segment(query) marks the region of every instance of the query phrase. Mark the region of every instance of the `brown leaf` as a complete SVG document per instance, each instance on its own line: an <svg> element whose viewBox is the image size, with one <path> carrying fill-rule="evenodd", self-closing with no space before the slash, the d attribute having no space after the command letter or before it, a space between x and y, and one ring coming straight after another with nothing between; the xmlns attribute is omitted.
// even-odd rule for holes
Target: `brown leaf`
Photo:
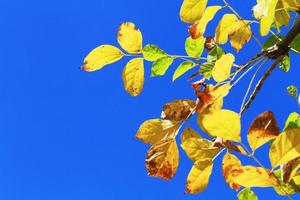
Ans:
<svg viewBox="0 0 300 200"><path fill-rule="evenodd" d="M150 176L159 177L163 179L168 180L172 178L175 174L177 170L179 162L179 154L176 142L173 138L169 140L163 140L157 143L152 146L151 147L147 153L146 160L145 164L148 171L148 175Z"/></svg>
<svg viewBox="0 0 300 200"><path fill-rule="evenodd" d="M298 168L299 170L300 164L300 158L296 158L284 164L283 165L281 171L282 169L282 178L285 183L287 183L296 175Z"/></svg>
<svg viewBox="0 0 300 200"><path fill-rule="evenodd" d="M250 127L247 135L248 141L252 150L254 151L261 146L272 139L274 139L280 132L279 127L277 123L274 115L272 111L268 111L261 114L255 118Z"/></svg>
<svg viewBox="0 0 300 200"><path fill-rule="evenodd" d="M192 100L185 99L183 100L175 100L171 102L166 104L163 106L163 110L161 116L164 119L172 120L177 121L186 120L191 114L195 108L196 107L196 103Z"/></svg>
<svg viewBox="0 0 300 200"><path fill-rule="evenodd" d="M213 146L220 148L225 148L238 152L242 154L247 155L247 154L243 147L240 145L233 144L232 142L228 140L224 140L224 139L218 137L213 143Z"/></svg>

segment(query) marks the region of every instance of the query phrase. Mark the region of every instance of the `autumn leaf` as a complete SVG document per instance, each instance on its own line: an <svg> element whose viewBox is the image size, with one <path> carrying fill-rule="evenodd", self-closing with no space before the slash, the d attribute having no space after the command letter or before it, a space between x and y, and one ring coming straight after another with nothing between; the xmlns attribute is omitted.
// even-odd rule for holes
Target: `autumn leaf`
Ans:
<svg viewBox="0 0 300 200"><path fill-rule="evenodd" d="M168 140L163 140L157 143L152 146L151 147L147 153L146 160L146 167L148 171L148 175L151 176L158 177L167 180L171 179L175 174L177 170L179 162L179 154L176 142L173 138Z"/></svg>
<svg viewBox="0 0 300 200"><path fill-rule="evenodd" d="M154 144L162 140L162 139L173 138L177 133L179 128L179 124L168 120L155 119L151 119L142 123L142 124L139 128L135 137L147 144Z"/></svg>
<svg viewBox="0 0 300 200"><path fill-rule="evenodd" d="M202 138L197 132L190 127L186 127L182 133L181 136L181 143L184 143L186 140L191 138L200 139Z"/></svg>
<svg viewBox="0 0 300 200"><path fill-rule="evenodd" d="M281 169L282 172L283 182L286 183L290 182L292 178L296 175L297 172L300 167L300 158L296 158L284 164Z"/></svg>
<svg viewBox="0 0 300 200"><path fill-rule="evenodd" d="M135 58L131 60L127 63L127 64L123 70L123 75L122 77L125 89L130 95L135 96L139 95L141 92L143 88L144 82L144 67L143 58Z"/></svg>
<svg viewBox="0 0 300 200"><path fill-rule="evenodd" d="M115 47L110 45L101 45L90 52L84 60L84 64L81 68L86 71L91 72L101 69L106 65L113 63L121 59L124 55L122 51Z"/></svg>
<svg viewBox="0 0 300 200"><path fill-rule="evenodd" d="M236 16L237 15L231 14L225 14L219 22L219 23L216 29L215 41L220 44L224 44L227 42L229 34L234 32L238 29L243 25L243 21L242 24Z"/></svg>
<svg viewBox="0 0 300 200"><path fill-rule="evenodd" d="M277 123L274 115L272 111L268 111L261 114L255 118L250 127L247 136L248 142L253 152L255 150L269 141L275 138L280 132L279 127Z"/></svg>
<svg viewBox="0 0 300 200"><path fill-rule="evenodd" d="M194 23L195 21L200 19L206 7L207 3L208 0L184 0L180 10L180 17L183 22L190 23Z"/></svg>
<svg viewBox="0 0 300 200"><path fill-rule="evenodd" d="M252 189L248 187L246 188L245 188L239 192L237 196L238 198L238 200L258 200L258 198L255 193L251 190Z"/></svg>
<svg viewBox="0 0 300 200"><path fill-rule="evenodd" d="M151 75L152 77L156 76L160 76L164 75L169 67L173 62L174 58L169 56L166 56L162 57L157 60L153 63L151 71Z"/></svg>
<svg viewBox="0 0 300 200"><path fill-rule="evenodd" d="M218 110L210 114L204 115L198 115L197 122L201 129L208 134L214 137L219 137L224 139L233 141L240 142L241 138L240 137L240 133L241 127L240 118L238 114L232 111L228 110Z"/></svg>
<svg viewBox="0 0 300 200"><path fill-rule="evenodd" d="M233 32L234 33L229 34L230 39L230 43L232 47L237 51L235 52L239 52L247 42L251 39L252 33L250 25L247 23L246 23L240 27L240 28Z"/></svg>
<svg viewBox="0 0 300 200"><path fill-rule="evenodd" d="M187 99L182 99L184 100L175 100L171 102L167 103L163 106L163 110L161 115L163 119L167 119L177 121L186 120L191 114L194 110L196 106L196 105L195 101Z"/></svg>
<svg viewBox="0 0 300 200"><path fill-rule="evenodd" d="M213 143L210 141L203 138L191 138L184 140L184 141L181 145L181 146L184 150L189 158L196 164L199 169L203 169L207 167L211 162L212 164L213 159L217 154L220 150L219 148L215 147L213 147Z"/></svg>
<svg viewBox="0 0 300 200"><path fill-rule="evenodd" d="M190 171L188 177L187 176L186 190L185 192L189 194L196 194L201 192L205 190L207 187L211 173L212 173L213 166L212 162L210 165L203 169L198 169L197 166L194 165Z"/></svg>
<svg viewBox="0 0 300 200"><path fill-rule="evenodd" d="M133 23L129 22L124 22L126 23L121 24L118 31L118 36L117 38L120 45L123 49L129 53L133 54L137 54L141 53L142 49L142 34L139 29L137 29L135 25Z"/></svg>
<svg viewBox="0 0 300 200"><path fill-rule="evenodd" d="M189 32L192 38L193 39L197 39L202 36L205 32L207 24L213 19L215 15L222 7L220 6L210 6L206 8L203 14L203 15L200 20L196 21L193 25L189 27Z"/></svg>
<svg viewBox="0 0 300 200"><path fill-rule="evenodd" d="M148 44L143 48L142 53L145 60L152 61L152 62L157 60L163 57L168 55L165 52L155 45L149 44Z"/></svg>
<svg viewBox="0 0 300 200"><path fill-rule="evenodd" d="M247 187L274 187L278 185L277 180L274 174L269 170L261 167L247 166L242 166L238 158L233 155L229 153L228 153L224 156L222 165L223 173L224 177L227 182L233 189L237 190L240 186Z"/></svg>
<svg viewBox="0 0 300 200"><path fill-rule="evenodd" d="M188 37L185 42L185 47L186 53L190 56L194 58L199 59L204 49L204 37L200 37L196 39L192 39L191 37Z"/></svg>
<svg viewBox="0 0 300 200"><path fill-rule="evenodd" d="M275 139L270 148L269 156L270 158L271 164L273 168L279 165L294 159L298 157L300 157L300 128L295 128L291 129L288 129L284 131Z"/></svg>
<svg viewBox="0 0 300 200"><path fill-rule="evenodd" d="M282 180L282 176L283 176L280 169L279 170L275 170L274 173L275 174L277 178L279 183L278 185L274 187L274 191L275 190L277 194L284 196L286 196L291 195L295 193L297 189L297 186L292 182L294 181L292 181L288 183L286 183Z"/></svg>
<svg viewBox="0 0 300 200"><path fill-rule="evenodd" d="M273 24L275 16L275 10L278 0L257 0L257 5L253 7L254 15L255 18L259 20L260 20L260 32L261 36L266 36L269 32L272 24Z"/></svg>
<svg viewBox="0 0 300 200"><path fill-rule="evenodd" d="M228 53L228 54L223 55L220 59L216 61L215 65L212 71L212 76L216 82L221 82L229 78L230 76L231 69L233 64L235 60L235 58L232 54Z"/></svg>
<svg viewBox="0 0 300 200"><path fill-rule="evenodd" d="M213 143L213 146L216 147L221 148L219 149L224 148L226 148L233 151L238 152L244 155L247 155L247 153L243 147L241 145L232 143L231 141L222 139L223 138L216 138Z"/></svg>

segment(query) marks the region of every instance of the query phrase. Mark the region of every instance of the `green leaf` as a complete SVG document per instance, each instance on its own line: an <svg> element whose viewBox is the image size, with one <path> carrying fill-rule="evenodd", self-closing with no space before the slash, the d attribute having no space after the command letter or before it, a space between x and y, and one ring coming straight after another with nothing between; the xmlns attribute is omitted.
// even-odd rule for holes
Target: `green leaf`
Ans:
<svg viewBox="0 0 300 200"><path fill-rule="evenodd" d="M280 62L279 67L279 68L285 72L288 72L290 69L290 56L288 55L286 56L284 56L283 60Z"/></svg>
<svg viewBox="0 0 300 200"><path fill-rule="evenodd" d="M287 87L288 94L293 97L297 97L298 95L298 88L296 86L292 85L291 85Z"/></svg>
<svg viewBox="0 0 300 200"><path fill-rule="evenodd" d="M160 76L164 75L169 67L173 62L174 58L169 56L165 56L165 57L160 58L153 63L151 71L152 71L151 74L152 77L156 76Z"/></svg>
<svg viewBox="0 0 300 200"><path fill-rule="evenodd" d="M238 200L258 200L258 198L255 193L250 189L252 188L245 188L239 192L237 196L238 198Z"/></svg>
<svg viewBox="0 0 300 200"><path fill-rule="evenodd" d="M296 51L298 52L296 53L300 53L300 34L298 34L294 39L291 44L291 48L292 48Z"/></svg>
<svg viewBox="0 0 300 200"><path fill-rule="evenodd" d="M204 44L205 40L203 36L197 39L193 39L190 37L187 38L185 44L185 48L187 55L188 55L194 58L199 59L203 52L204 48Z"/></svg>
<svg viewBox="0 0 300 200"><path fill-rule="evenodd" d="M209 80L210 79L212 75L212 71L214 66L214 63L207 62L207 63L202 64L200 67L200 72L203 76L205 78Z"/></svg>
<svg viewBox="0 0 300 200"><path fill-rule="evenodd" d="M220 57L225 54L224 50L220 47L217 45L208 53L207 60L210 63L215 63L218 59L222 58Z"/></svg>
<svg viewBox="0 0 300 200"><path fill-rule="evenodd" d="M158 59L167 55L165 52L155 45L149 44L147 44L142 51L144 59L149 61L153 61L151 62L158 60Z"/></svg>
<svg viewBox="0 0 300 200"><path fill-rule="evenodd" d="M282 40L283 38L283 36L279 35L273 35L269 37L265 42L263 46L263 47L267 49L273 46L279 42L281 38Z"/></svg>
<svg viewBox="0 0 300 200"><path fill-rule="evenodd" d="M300 115L298 113L294 112L290 114L287 119L285 123L284 130L286 130L292 128L300 128Z"/></svg>
<svg viewBox="0 0 300 200"><path fill-rule="evenodd" d="M185 73L189 70L195 67L196 65L197 64L191 61L186 61L182 63L181 63L177 69L175 71L173 75L172 81L173 80L174 81L179 77Z"/></svg>

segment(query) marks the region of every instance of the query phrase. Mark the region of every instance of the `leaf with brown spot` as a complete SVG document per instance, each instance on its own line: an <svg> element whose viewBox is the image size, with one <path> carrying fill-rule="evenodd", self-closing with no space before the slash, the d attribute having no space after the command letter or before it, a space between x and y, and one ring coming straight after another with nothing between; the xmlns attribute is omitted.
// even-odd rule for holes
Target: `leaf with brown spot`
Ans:
<svg viewBox="0 0 300 200"><path fill-rule="evenodd" d="M252 123L248 131L247 138L252 151L254 151L261 146L271 140L275 138L280 132L279 127L277 123L274 115L272 111L268 111L263 113L256 117L254 121Z"/></svg>
<svg viewBox="0 0 300 200"><path fill-rule="evenodd" d="M247 187L274 187L278 186L276 176L269 170L261 167L247 166L242 166L241 163L237 157L229 153L227 153L224 157L222 167L223 171L223 175L225 179L231 188L238 190L240 186Z"/></svg>
<svg viewBox="0 0 300 200"><path fill-rule="evenodd" d="M169 120L155 119L151 119L142 123L142 124L139 128L135 137L148 144L154 144L158 142L163 139L169 138L173 138L177 135L180 124Z"/></svg>
<svg viewBox="0 0 300 200"><path fill-rule="evenodd" d="M195 110L196 105L195 101L187 99L182 99L184 100L175 100L171 102L167 103L163 106L163 110L161 116L164 119L172 120L177 121L185 120L189 118L194 110Z"/></svg>
<svg viewBox="0 0 300 200"><path fill-rule="evenodd" d="M207 187L211 173L212 173L213 166L212 162L210 165L203 169L202 170L198 168L194 165L191 169L187 178L186 189L186 191L185 192L189 194L196 194L201 192L205 190Z"/></svg>
<svg viewBox="0 0 300 200"><path fill-rule="evenodd" d="M223 138L215 138L217 139L213 142L213 146L220 148L226 148L230 150L238 152L244 155L248 155L247 154L245 150L241 145L237 144L233 144L231 141L222 139Z"/></svg>
<svg viewBox="0 0 300 200"><path fill-rule="evenodd" d="M171 179L175 174L177 170L179 162L179 154L176 142L173 138L168 140L163 140L155 144L148 150L146 158L146 167L148 171L148 175L151 176L158 177L167 180Z"/></svg>
<svg viewBox="0 0 300 200"><path fill-rule="evenodd" d="M139 29L136 28L135 24L134 24L131 22L125 22L120 25L118 32L118 36L117 38L120 45L123 49L129 53L134 54L138 54L142 52L142 34Z"/></svg>
<svg viewBox="0 0 300 200"><path fill-rule="evenodd" d="M282 178L284 183L286 183L290 182L292 178L296 175L297 172L300 167L300 158L296 158L284 164L283 165L281 170L282 172Z"/></svg>

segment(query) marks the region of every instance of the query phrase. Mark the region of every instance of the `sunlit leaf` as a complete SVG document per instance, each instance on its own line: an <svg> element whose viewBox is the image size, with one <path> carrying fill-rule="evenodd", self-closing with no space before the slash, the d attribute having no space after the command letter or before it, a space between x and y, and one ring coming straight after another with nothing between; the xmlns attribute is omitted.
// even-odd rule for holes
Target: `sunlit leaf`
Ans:
<svg viewBox="0 0 300 200"><path fill-rule="evenodd" d="M257 5L253 7L254 15L255 18L259 20L260 20L260 32L261 36L264 36L268 34L273 23L275 18L275 10L278 0L257 0Z"/></svg>
<svg viewBox="0 0 300 200"><path fill-rule="evenodd" d="M293 97L297 97L299 93L298 89L295 85L291 85L287 87L288 94Z"/></svg>
<svg viewBox="0 0 300 200"><path fill-rule="evenodd" d="M245 188L239 192L237 196L238 198L238 200L258 200L258 198L255 193L250 189L252 188L247 187L249 188Z"/></svg>
<svg viewBox="0 0 300 200"><path fill-rule="evenodd" d="M182 99L184 100L175 100L171 102L167 103L163 106L162 117L163 119L167 119L177 121L185 120L190 116L194 109L195 109L196 105L195 101L187 99Z"/></svg>
<svg viewBox="0 0 300 200"><path fill-rule="evenodd" d="M185 62L181 63L175 71L173 75L173 76L172 80L174 81L188 71L196 66L196 63L195 63L191 61L183 61Z"/></svg>
<svg viewBox="0 0 300 200"><path fill-rule="evenodd" d="M279 181L279 185L274 187L274 191L275 190L277 194L284 196L291 195L295 193L294 185L289 183L284 183L282 179L281 180L282 175L280 170L275 170L274 173Z"/></svg>
<svg viewBox="0 0 300 200"><path fill-rule="evenodd" d="M169 137L173 138L175 137L177 133L179 128L179 124L168 120L155 119L151 119L142 123L135 137L148 144L154 144L163 139L169 138Z"/></svg>
<svg viewBox="0 0 300 200"><path fill-rule="evenodd" d="M207 59L208 63L213 63L213 64L225 54L224 50L220 47L217 44L208 54Z"/></svg>
<svg viewBox="0 0 300 200"><path fill-rule="evenodd" d="M163 179L168 180L174 176L177 170L179 162L179 154L176 142L173 138L169 140L163 140L157 143L156 143L152 146L151 147L147 153L146 160L146 167L148 171L148 175L151 176L158 177Z"/></svg>
<svg viewBox="0 0 300 200"><path fill-rule="evenodd" d="M235 58L232 54L228 53L228 54L223 55L220 59L216 61L215 65L212 71L212 76L216 82L221 82L229 78L230 76L231 69L233 64L235 60Z"/></svg>
<svg viewBox="0 0 300 200"><path fill-rule="evenodd" d="M224 156L222 168L223 170L223 174L227 182L233 189L238 190L239 186L248 187L274 187L278 185L276 179L275 175L269 170L261 167L247 166L242 166L239 160L233 155L228 153Z"/></svg>
<svg viewBox="0 0 300 200"><path fill-rule="evenodd" d="M247 136L248 142L253 152L255 150L269 141L275 138L280 132L279 127L276 120L274 115L272 111L267 111L257 116L249 128Z"/></svg>
<svg viewBox="0 0 300 200"><path fill-rule="evenodd" d="M191 36L193 39L197 39L202 36L205 32L207 24L213 19L215 15L222 7L220 6L210 6L206 8L203 14L203 15L200 20L196 21L193 25L189 27L189 31Z"/></svg>
<svg viewBox="0 0 300 200"><path fill-rule="evenodd" d="M181 143L184 143L186 140L191 138L200 139L202 138L196 131L189 127L187 127L187 129L186 127L181 135Z"/></svg>
<svg viewBox="0 0 300 200"><path fill-rule="evenodd" d="M166 56L167 54L165 52L155 45L149 44L147 44L143 49L143 51L142 51L144 59L150 61L155 61L162 57Z"/></svg>
<svg viewBox="0 0 300 200"><path fill-rule="evenodd" d="M214 142L213 141L213 146L220 148L226 148L233 151L238 152L244 155L247 155L247 153L244 148L240 145L239 144L235 144L232 142L228 140L225 140L221 138L216 138Z"/></svg>
<svg viewBox="0 0 300 200"><path fill-rule="evenodd" d="M300 157L300 128L296 128L292 129L288 129L284 131L275 139L270 148L269 156L270 158L271 164L273 168L279 165L289 161L298 157Z"/></svg>
<svg viewBox="0 0 300 200"><path fill-rule="evenodd" d="M300 115L298 113L294 112L290 114L287 119L285 123L284 130L290 129L293 128L300 128Z"/></svg>
<svg viewBox="0 0 300 200"><path fill-rule="evenodd" d="M230 43L233 48L238 52L242 49L245 44L250 40L252 35L251 28L249 24L245 24L231 34L229 34L230 39Z"/></svg>
<svg viewBox="0 0 300 200"><path fill-rule="evenodd" d="M219 137L224 139L233 141L240 142L241 138L240 137L240 133L241 127L240 118L238 114L232 111L228 110L217 110L211 114L203 115L198 115L197 122L201 129L208 134L215 137Z"/></svg>
<svg viewBox="0 0 300 200"><path fill-rule="evenodd" d="M290 68L290 57L291 56L287 55L283 57L283 59L279 64L280 69L285 72L289 72Z"/></svg>
<svg viewBox="0 0 300 200"><path fill-rule="evenodd" d="M296 158L288 162L283 165L281 170L282 172L282 178L284 183L286 183L290 182L292 178L296 175L297 172L300 167L300 158Z"/></svg>
<svg viewBox="0 0 300 200"><path fill-rule="evenodd" d="M162 57L157 60L153 63L151 71L151 75L152 77L156 76L160 76L164 75L169 67L173 62L174 58L169 56L166 56Z"/></svg>
<svg viewBox="0 0 300 200"><path fill-rule="evenodd" d="M141 92L143 88L144 84L144 67L143 58L135 58L131 60L127 63L127 64L123 70L123 74L122 77L125 89L130 95L135 96L139 95Z"/></svg>
<svg viewBox="0 0 300 200"><path fill-rule="evenodd" d="M90 52L84 60L84 64L82 67L83 70L90 72L95 71L100 69L106 65L113 63L121 59L124 55L122 51L115 47L110 45L101 45Z"/></svg>
<svg viewBox="0 0 300 200"><path fill-rule="evenodd" d="M137 29L135 25L133 23L129 22L126 22L120 25L117 38L120 45L123 49L129 53L133 54L137 54L141 53L142 49L142 34L139 29Z"/></svg>
<svg viewBox="0 0 300 200"><path fill-rule="evenodd" d="M199 169L203 169L207 167L207 165L209 165L220 150L219 148L215 147L213 147L213 143L210 141L203 138L191 138L184 140L184 141L181 145L184 150L189 158L195 163L196 163Z"/></svg>
<svg viewBox="0 0 300 200"><path fill-rule="evenodd" d="M194 165L190 171L188 177L187 176L186 190L185 192L189 194L196 194L201 192L205 190L207 187L211 173L212 173L213 165L214 164L210 164L210 165L203 169L202 170L197 168L198 167Z"/></svg>
<svg viewBox="0 0 300 200"><path fill-rule="evenodd" d="M183 22L190 23L194 23L195 21L200 19L206 7L207 3L208 0L184 0L180 10L180 17Z"/></svg>
<svg viewBox="0 0 300 200"><path fill-rule="evenodd" d="M191 37L188 37L185 42L185 47L186 53L190 56L194 58L199 59L204 49L204 37L200 37L196 39L192 39Z"/></svg>

